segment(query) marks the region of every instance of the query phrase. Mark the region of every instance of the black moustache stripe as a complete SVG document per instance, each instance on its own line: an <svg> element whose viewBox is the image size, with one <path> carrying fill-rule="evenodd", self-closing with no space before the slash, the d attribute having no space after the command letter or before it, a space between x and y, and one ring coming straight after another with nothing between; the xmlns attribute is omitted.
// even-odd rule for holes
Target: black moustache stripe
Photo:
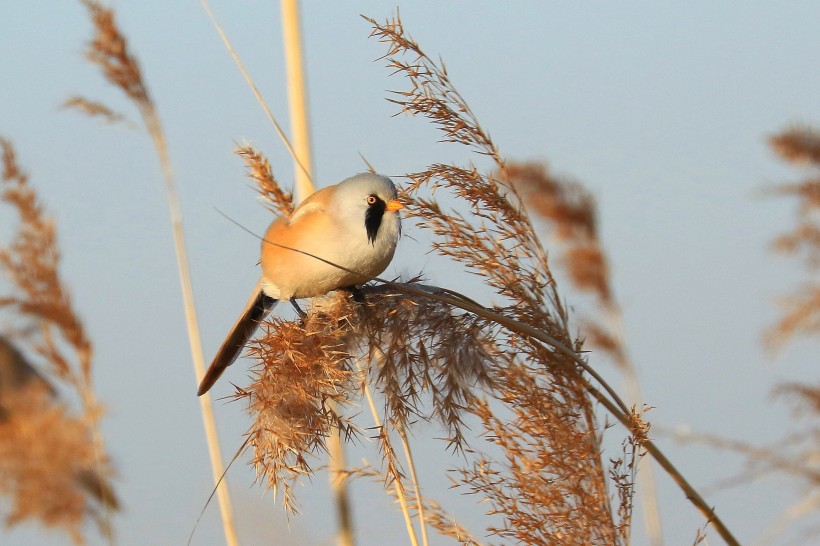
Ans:
<svg viewBox="0 0 820 546"><path fill-rule="evenodd" d="M368 240L373 246L386 209L386 203L381 199L377 199L376 203L368 207L365 214L365 224Z"/></svg>

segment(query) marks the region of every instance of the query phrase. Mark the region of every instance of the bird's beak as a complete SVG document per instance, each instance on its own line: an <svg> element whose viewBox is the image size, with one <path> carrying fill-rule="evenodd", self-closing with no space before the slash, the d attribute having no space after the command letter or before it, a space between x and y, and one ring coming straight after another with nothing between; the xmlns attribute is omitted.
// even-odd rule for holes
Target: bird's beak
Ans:
<svg viewBox="0 0 820 546"><path fill-rule="evenodd" d="M389 211L396 211L403 208L404 206L399 201L394 199L394 200L389 201L386 205L386 210Z"/></svg>

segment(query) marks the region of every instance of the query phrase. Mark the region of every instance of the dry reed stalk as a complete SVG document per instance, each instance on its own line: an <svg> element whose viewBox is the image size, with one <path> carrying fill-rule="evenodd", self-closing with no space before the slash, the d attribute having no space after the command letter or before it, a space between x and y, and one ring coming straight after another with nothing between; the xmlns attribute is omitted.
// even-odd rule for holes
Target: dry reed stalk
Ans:
<svg viewBox="0 0 820 546"><path fill-rule="evenodd" d="M118 502L110 482L113 474L100 430L103 408L97 400L93 384L93 347L74 308L69 294L59 274L60 255L54 222L46 216L45 209L18 164L11 141L0 139L2 155L2 199L15 209L20 219L19 230L9 246L0 250L0 267L11 282L12 292L0 298L0 308L11 312L16 323L36 323L35 335L23 339L45 364L44 374L39 373L14 346L0 337L0 493L12 496L12 510L5 520L9 526L31 518L39 519L45 526L62 528L78 545L84 543L82 524L89 518L96 521L102 534L113 544L112 512L118 509ZM77 416L58 398L51 382L61 385L65 393L75 395L81 411Z"/></svg>
<svg viewBox="0 0 820 546"><path fill-rule="evenodd" d="M338 546L355 546L353 527L352 506L348 493L347 482L344 478L344 470L347 466L344 449L344 444L342 440L340 431L333 429L328 442L329 463L328 468L330 485L333 493L334 505L336 509L338 529L336 533Z"/></svg>
<svg viewBox="0 0 820 546"><path fill-rule="evenodd" d="M152 140L162 169L170 217L190 346L197 382L204 376L204 363L185 243L181 209L171 167L166 141L157 110L145 84L136 58L129 50L126 39L116 24L113 10L105 7L93 0L83 0L94 26L95 34L86 51L86 55L90 62L99 66L108 82L123 91L140 112L147 131ZM209 396L200 396L199 400L209 451L213 479L217 487L217 494L226 541L231 546L238 544L227 482L222 479L224 470L213 413L212 403Z"/></svg>
<svg viewBox="0 0 820 546"><path fill-rule="evenodd" d="M414 458L409 440L403 426L399 425L397 429L403 448L409 472L421 534L422 546L428 546L429 541L427 530L427 524L421 487L417 476ZM385 476L385 483L392 481L395 485L394 490L400 503L411 543L415 543L417 540L408 506L404 493L405 488L402 482L404 474L396 463L395 456L389 462ZM386 430L376 408L369 383L368 374L362 376L362 387L376 425L380 432L380 439L387 444L381 448L384 453L394 452L390 438L389 430ZM379 354L380 359L384 356L377 347L371 346L372 351ZM357 359L356 364L357 370L362 373L361 363Z"/></svg>
<svg viewBox="0 0 820 546"><path fill-rule="evenodd" d="M284 50L286 62L288 94L292 138L295 155L294 164L296 194L300 202L311 194L315 190L312 180L312 157L310 141L309 119L307 107L307 89L305 81L299 8L299 0L281 0L281 7Z"/></svg>
<svg viewBox="0 0 820 546"><path fill-rule="evenodd" d="M481 542L476 537L460 524L457 521L452 515L447 513L439 504L433 501L423 499L423 503L425 507L426 522L443 537L451 538L461 544L468 546L483 546Z"/></svg>
<svg viewBox="0 0 820 546"><path fill-rule="evenodd" d="M422 497L414 499L416 505L422 504L426 523L441 536L454 540L460 544L471 546L483 546L483 543L459 523L453 515L449 513L438 503L430 499ZM383 468L377 468L365 461L362 467L346 469L343 474L346 479L363 478L376 480L382 483L388 478ZM393 488L388 488L389 492L395 497L396 502L402 503L398 496L401 489ZM376 407L374 402L372 408Z"/></svg>
<svg viewBox="0 0 820 546"><path fill-rule="evenodd" d="M422 493L416 470L415 462L409 440L406 433L403 429L398 429L410 475L411 483L413 487L413 491L416 501L416 508L419 520L420 527L423 546L428 546L427 520L425 512Z"/></svg>
<svg viewBox="0 0 820 546"><path fill-rule="evenodd" d="M418 541L409 508L404 482L405 476L401 470L391 442L389 431L385 428L377 410L374 399L365 376L362 383L365 395L378 432L377 436L385 465L385 470L379 473L384 477L385 489L392 490L400 505L406 528L411 546L418 546Z"/></svg>

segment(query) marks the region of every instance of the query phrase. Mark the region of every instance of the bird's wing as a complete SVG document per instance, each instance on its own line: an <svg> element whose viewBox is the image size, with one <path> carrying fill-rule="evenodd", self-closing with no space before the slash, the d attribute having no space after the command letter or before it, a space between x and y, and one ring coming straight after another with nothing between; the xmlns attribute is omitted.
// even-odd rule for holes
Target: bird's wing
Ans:
<svg viewBox="0 0 820 546"><path fill-rule="evenodd" d="M317 191L301 202L287 220L287 224L291 224L300 218L313 212L324 211L327 204L336 190L337 186L330 186Z"/></svg>

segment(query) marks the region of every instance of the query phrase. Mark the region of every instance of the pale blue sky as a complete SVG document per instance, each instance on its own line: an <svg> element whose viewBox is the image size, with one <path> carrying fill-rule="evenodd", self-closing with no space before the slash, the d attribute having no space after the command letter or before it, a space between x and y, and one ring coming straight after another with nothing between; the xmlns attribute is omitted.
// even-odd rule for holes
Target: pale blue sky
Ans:
<svg viewBox="0 0 820 546"><path fill-rule="evenodd" d="M794 211L786 201L759 198L759 188L803 174L778 162L765 144L766 136L794 122L820 123L820 4L813 2L678 3L428 2L400 3L405 28L433 58L442 55L457 86L508 159L548 161L557 172L582 180L599 198L602 235L613 264L615 289L625 309L629 345L656 425L727 434L755 442L771 441L790 429L787 405L774 403L768 393L779 379L817 381L817 344L797 343L775 361L764 357L760 332L777 317L775 296L794 288L802 276L796 264L769 253L769 240L792 225ZM1 20L0 134L15 141L20 159L59 224L64 273L95 344L98 393L109 409L104 433L122 479L119 490L127 510L116 520L121 544L183 544L210 490L210 476L183 320L167 212L158 165L149 141L140 131L104 126L57 106L78 92L137 118L131 106L81 58L91 28L79 3L32 0L6 5ZM117 1L119 21L139 59L165 125L182 201L206 357L212 355L256 280L257 241L220 217L215 207L260 233L271 220L244 179L242 162L231 154L235 142L248 139L267 152L281 181L291 181L291 162L197 2ZM303 18L316 173L320 185L332 184L363 169L360 152L382 172L394 177L438 161L481 162L457 146L437 144L439 135L423 120L395 116L385 90L402 86L377 59L383 52L360 13L382 20L395 12L393 3L372 2L304 2ZM287 122L278 2L213 0L213 8L275 113ZM797 492L773 479L751 488L709 492L708 497L744 544L754 539ZM230 474L245 544L261 544L277 525L283 534L286 521L243 464ZM360 545L388 543L403 532L401 519L376 486L355 487L355 513L369 530L360 534ZM331 544L332 523L323 475L300 492L306 515L290 520L295 543ZM660 443L695 485L705 486L738 470L739 458L711 451L681 447L661 437ZM461 288L466 283L425 253L424 239L410 228L388 273L427 271L433 283ZM673 485L662 479L662 511L669 544L690 543L702 521ZM249 423L237 404L216 405L225 452L234 451ZM198 529L194 545L222 544L215 504ZM56 537L25 528L3 536L3 545L53 544ZM239 362L214 391L222 397L247 380L247 362ZM422 439L438 435L430 425L419 432L420 452L431 465L444 447ZM456 507L473 531L481 532L470 498ZM446 487L427 469L426 488L434 497ZM0 216L0 235L7 240L10 221L5 211ZM634 542L644 542L639 514Z"/></svg>

